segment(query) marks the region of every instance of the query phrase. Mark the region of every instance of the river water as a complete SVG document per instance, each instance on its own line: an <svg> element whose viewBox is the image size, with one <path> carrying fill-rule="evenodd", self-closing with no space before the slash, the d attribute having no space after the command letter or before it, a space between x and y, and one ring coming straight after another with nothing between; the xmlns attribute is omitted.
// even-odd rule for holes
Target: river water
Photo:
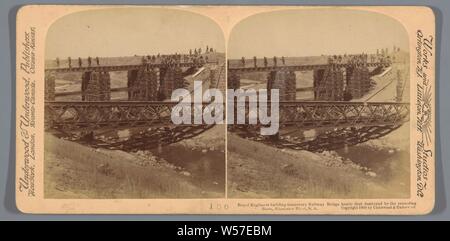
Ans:
<svg viewBox="0 0 450 241"><path fill-rule="evenodd" d="M408 150L399 149L394 147L390 148L381 148L369 145L363 143L358 145L348 147L347 149L341 149L336 151L344 160L347 159L361 166L366 167L376 174L375 181L381 184L394 192L396 197L408 197L410 192L409 188L410 182L410 156Z"/></svg>
<svg viewBox="0 0 450 241"><path fill-rule="evenodd" d="M163 147L159 150L152 150L153 154L176 166L180 167L190 174L193 183L205 191L225 193L225 153L217 150L197 149L193 150L190 148L180 145L175 144Z"/></svg>

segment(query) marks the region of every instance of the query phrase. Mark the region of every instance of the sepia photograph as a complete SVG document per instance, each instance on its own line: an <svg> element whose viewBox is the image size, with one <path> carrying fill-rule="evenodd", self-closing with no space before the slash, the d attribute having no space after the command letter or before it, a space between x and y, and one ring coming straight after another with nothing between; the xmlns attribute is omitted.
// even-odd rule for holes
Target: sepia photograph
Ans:
<svg viewBox="0 0 450 241"><path fill-rule="evenodd" d="M258 100L259 90L279 90L278 100L270 99L270 105L279 105L279 132L269 135L261 135L260 131L267 123L229 125L227 137L228 177L228 198L410 198L410 109L409 47L408 34L400 22L386 15L363 10L335 9L303 9L275 11L257 14L240 21L231 31L228 46L228 88L241 89L247 103ZM246 117L250 118L247 108Z"/></svg>
<svg viewBox="0 0 450 241"><path fill-rule="evenodd" d="M435 200L435 112L435 60L437 44L433 9L417 6L300 6L120 5L27 5L17 12L15 195L17 208L24 213L124 214L326 215L416 215L432 212ZM179 233L185 235L192 230L183 226Z"/></svg>
<svg viewBox="0 0 450 241"><path fill-rule="evenodd" d="M225 90L225 66L224 39L221 29L211 20L203 16L185 11L160 8L117 8L82 11L62 17L50 26L45 40L45 121L44 190L45 198L81 199L152 198L225 198L225 125L197 123L176 125L171 121L171 113L179 101L171 99L175 89L186 89L189 93L211 88ZM194 85L195 80L201 85Z"/></svg>

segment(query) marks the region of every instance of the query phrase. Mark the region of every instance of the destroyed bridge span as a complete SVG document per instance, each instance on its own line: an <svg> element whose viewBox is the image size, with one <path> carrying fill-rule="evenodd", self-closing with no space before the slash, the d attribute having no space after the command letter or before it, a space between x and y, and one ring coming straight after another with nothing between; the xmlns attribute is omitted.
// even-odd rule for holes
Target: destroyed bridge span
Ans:
<svg viewBox="0 0 450 241"><path fill-rule="evenodd" d="M129 101L87 102L45 102L45 123L47 128L65 133L99 133L114 130L129 129L139 127L146 129L144 134L125 141L135 144L136 137L142 145L142 143L149 147L161 144L168 144L200 134L213 126L205 124L190 124L174 125L170 117L172 111L178 104L173 102L163 102L145 101L141 102ZM301 142L296 145L289 143L284 146L310 150L317 150L317 148L332 149L348 144L352 145L385 135L396 129L409 120L409 104L393 102L373 103L345 102L322 102L293 101L289 102L280 102L280 131L287 129L305 130L312 129L331 129L336 138L332 138L328 133L328 138L320 137L316 138L313 143ZM231 129L238 129L240 134L247 137L256 136L261 125L233 125ZM115 142L103 145L124 147L124 143ZM208 103L202 103L201 107L204 111ZM275 144L280 145L284 140L280 139ZM331 140L332 143L324 144Z"/></svg>

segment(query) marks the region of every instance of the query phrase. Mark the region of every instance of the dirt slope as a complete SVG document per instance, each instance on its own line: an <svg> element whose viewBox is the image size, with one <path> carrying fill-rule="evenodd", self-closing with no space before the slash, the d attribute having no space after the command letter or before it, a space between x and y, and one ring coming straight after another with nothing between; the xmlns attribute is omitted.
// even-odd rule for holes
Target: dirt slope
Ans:
<svg viewBox="0 0 450 241"><path fill-rule="evenodd" d="M297 151L285 149L279 149L263 144L241 138L232 134L228 134L228 196L232 198L371 198L408 196L408 192L400 192L386 184L390 180L385 180L382 174L378 175L370 169L349 160L341 157L336 152L315 153L304 151Z"/></svg>
<svg viewBox="0 0 450 241"><path fill-rule="evenodd" d="M145 155L134 155L120 151L115 151L95 149L75 143L57 138L47 133L45 139L45 172L44 189L46 198L200 198L221 197L223 194L203 190L194 184L191 176L186 175L163 160L153 156Z"/></svg>

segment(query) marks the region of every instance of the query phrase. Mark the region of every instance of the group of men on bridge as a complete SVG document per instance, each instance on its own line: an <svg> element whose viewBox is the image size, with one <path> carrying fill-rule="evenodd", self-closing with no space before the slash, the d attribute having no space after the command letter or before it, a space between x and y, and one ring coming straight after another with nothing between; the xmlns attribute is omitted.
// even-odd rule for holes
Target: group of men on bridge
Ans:
<svg viewBox="0 0 450 241"><path fill-rule="evenodd" d="M189 56L195 55L199 55L202 54L202 48L195 48L193 52L191 48L189 51ZM210 53L214 52L214 50L211 46L210 48L207 44L206 48L205 53Z"/></svg>
<svg viewBox="0 0 450 241"><path fill-rule="evenodd" d="M346 64L357 65L364 64L368 63L369 57L368 53L363 53L361 54L354 54L346 55L348 54L341 55L337 55L329 56L328 59L328 64ZM375 55L370 55L370 61L372 63L377 62L390 64L391 60L390 56L386 56L382 55L381 56Z"/></svg>
<svg viewBox="0 0 450 241"><path fill-rule="evenodd" d="M328 64L338 63L339 64L347 64L358 65L368 63L370 57L370 62L374 63L376 62L390 64L395 60L395 56L390 56L383 51L382 54L377 53L376 55L372 54L370 55L366 53L358 54L351 54L337 55L329 56L327 60ZM243 56L240 61L242 67L246 67L247 60ZM269 62L267 57L263 57L263 63L264 67L268 67ZM258 67L258 61L256 55L253 58L253 65L255 68ZM272 62L275 68L278 64L278 59L275 55ZM282 55L281 60L282 65L286 65L286 61L284 56Z"/></svg>
<svg viewBox="0 0 450 241"><path fill-rule="evenodd" d="M88 67L91 67L92 65L92 58L89 56L87 59L88 63ZM72 61L71 57L68 57L68 64L69 68L72 68ZM80 67L81 68L83 64L81 57L79 57L78 60L78 67ZM56 60L56 64L58 68L60 67L61 63L60 64L60 60L57 56ZM99 57L95 57L95 59L97 66L100 66L100 62Z"/></svg>
<svg viewBox="0 0 450 241"><path fill-rule="evenodd" d="M208 61L208 57L206 56L204 57L200 55L190 55L182 54L174 53L176 54L166 55L159 55L161 54L149 56L151 55L143 56L142 59L142 64L145 65L149 63L152 64L160 63L165 65L172 66L176 65L180 63L189 63L200 64L204 63Z"/></svg>
<svg viewBox="0 0 450 241"><path fill-rule="evenodd" d="M183 62L187 63L191 62L195 64L202 64L208 62L208 56L202 56L202 48L196 48L193 52L191 48L189 51L189 54L178 54L178 53L166 55L162 55L159 53L156 55L149 55L143 56L141 61L144 65L149 63L154 64L159 63L167 65L176 65ZM89 56L87 59L87 67L91 67L93 59ZM83 67L83 61L80 56L78 59L78 66L79 68ZM72 58L68 57L67 61L68 63L68 67L72 69ZM56 65L58 68L61 67L61 62L58 56L56 59ZM205 53L209 53L215 51L207 45ZM100 61L99 57L95 57L96 66L100 66Z"/></svg>
<svg viewBox="0 0 450 241"><path fill-rule="evenodd" d="M277 66L278 61L277 56L274 56L273 59L273 66ZM266 57L263 58L264 67L267 67L268 65L268 58ZM241 59L241 63L244 68L246 65L246 61L245 57L242 57ZM253 62L255 69L257 66L257 58L255 55L253 58ZM284 55L283 57L282 55L281 60L282 64L284 65L286 64Z"/></svg>

